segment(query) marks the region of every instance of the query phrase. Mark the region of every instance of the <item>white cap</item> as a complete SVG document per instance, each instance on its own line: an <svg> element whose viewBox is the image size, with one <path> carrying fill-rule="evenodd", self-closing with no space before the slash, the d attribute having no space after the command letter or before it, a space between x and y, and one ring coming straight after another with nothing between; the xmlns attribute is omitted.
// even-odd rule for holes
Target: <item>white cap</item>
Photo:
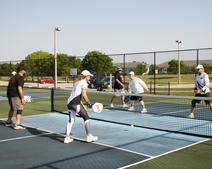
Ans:
<svg viewBox="0 0 212 169"><path fill-rule="evenodd" d="M135 75L135 74L132 70L131 72L130 70L129 75Z"/></svg>
<svg viewBox="0 0 212 169"><path fill-rule="evenodd" d="M16 72L14 71L10 74L15 75L16 75Z"/></svg>
<svg viewBox="0 0 212 169"><path fill-rule="evenodd" d="M203 65L200 64L198 65L197 66L195 69L204 69Z"/></svg>
<svg viewBox="0 0 212 169"><path fill-rule="evenodd" d="M81 75L86 76L93 76L93 74L92 74L87 70L83 70L81 73Z"/></svg>

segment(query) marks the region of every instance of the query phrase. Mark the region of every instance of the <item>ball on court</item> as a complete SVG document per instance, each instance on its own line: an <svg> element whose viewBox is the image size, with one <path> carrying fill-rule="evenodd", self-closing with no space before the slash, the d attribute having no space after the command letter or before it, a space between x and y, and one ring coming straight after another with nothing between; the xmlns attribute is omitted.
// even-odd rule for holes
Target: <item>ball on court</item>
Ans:
<svg viewBox="0 0 212 169"><path fill-rule="evenodd" d="M130 127L133 128L134 128L134 124L131 124Z"/></svg>

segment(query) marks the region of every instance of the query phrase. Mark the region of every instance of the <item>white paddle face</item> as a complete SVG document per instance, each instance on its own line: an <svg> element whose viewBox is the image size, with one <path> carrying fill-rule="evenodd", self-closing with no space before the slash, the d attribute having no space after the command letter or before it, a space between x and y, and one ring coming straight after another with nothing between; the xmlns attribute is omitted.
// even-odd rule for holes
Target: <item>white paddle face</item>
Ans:
<svg viewBox="0 0 212 169"><path fill-rule="evenodd" d="M95 103L92 107L93 111L97 113L101 113L103 109L103 104L101 103Z"/></svg>
<svg viewBox="0 0 212 169"><path fill-rule="evenodd" d="M24 100L26 103L30 103L31 101L31 96L24 96Z"/></svg>

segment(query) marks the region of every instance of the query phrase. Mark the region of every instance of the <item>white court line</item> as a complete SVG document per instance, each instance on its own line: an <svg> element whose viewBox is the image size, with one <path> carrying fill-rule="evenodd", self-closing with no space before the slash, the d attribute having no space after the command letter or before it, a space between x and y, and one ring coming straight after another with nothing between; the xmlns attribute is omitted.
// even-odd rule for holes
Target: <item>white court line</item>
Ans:
<svg viewBox="0 0 212 169"><path fill-rule="evenodd" d="M152 159L158 158L162 156L163 156L179 151L185 149L189 147L192 147L193 146L207 141L211 139L209 138L189 145L183 147L170 151L167 152L159 155L158 156L154 156L148 159L140 161L141 162L138 162L128 165L118 168L121 169L125 169L129 167L135 166L136 165L141 164L147 161L154 160Z"/></svg>
<svg viewBox="0 0 212 169"><path fill-rule="evenodd" d="M133 151L121 148L118 147L105 144L96 142L92 142L90 143L106 147L111 148L118 150L124 151L126 152L135 154L143 156L149 157L149 158L153 156L151 156L146 154L140 153ZM25 126L36 129L42 131L49 132L51 134L55 134L65 137L65 135L60 133L55 132L48 130L40 128L36 128L32 126L28 125L25 125ZM81 138L73 137L75 140L86 142L86 140Z"/></svg>
<svg viewBox="0 0 212 169"><path fill-rule="evenodd" d="M23 139L27 139L41 136L52 134L53 133L43 133L45 134L40 134L36 135L26 136L13 138L2 140L0 140L0 143L5 142L14 141Z"/></svg>

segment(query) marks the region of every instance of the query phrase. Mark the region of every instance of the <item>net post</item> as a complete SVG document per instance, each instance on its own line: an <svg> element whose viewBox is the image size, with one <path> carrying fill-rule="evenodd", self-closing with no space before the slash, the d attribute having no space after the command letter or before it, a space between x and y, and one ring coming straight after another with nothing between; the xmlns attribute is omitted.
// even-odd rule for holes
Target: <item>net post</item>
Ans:
<svg viewBox="0 0 212 169"><path fill-rule="evenodd" d="M152 94L152 81L150 81L150 94Z"/></svg>
<svg viewBox="0 0 212 169"><path fill-rule="evenodd" d="M51 88L51 112L54 112L54 88Z"/></svg>

